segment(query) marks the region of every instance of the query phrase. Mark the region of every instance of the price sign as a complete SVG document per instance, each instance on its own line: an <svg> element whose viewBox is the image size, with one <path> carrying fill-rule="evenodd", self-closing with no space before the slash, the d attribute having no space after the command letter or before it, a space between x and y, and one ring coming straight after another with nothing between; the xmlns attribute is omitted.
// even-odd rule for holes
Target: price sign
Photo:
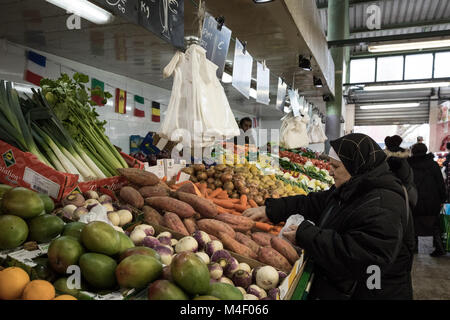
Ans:
<svg viewBox="0 0 450 320"><path fill-rule="evenodd" d="M257 65L257 97L256 101L263 104L268 105L270 101L269 95L270 87L270 71L265 65L258 62Z"/></svg>
<svg viewBox="0 0 450 320"><path fill-rule="evenodd" d="M284 106L286 102L286 96L287 84L283 82L281 78L278 78L278 87L277 94L276 109L277 109L283 112L284 110Z"/></svg>
<svg viewBox="0 0 450 320"><path fill-rule="evenodd" d="M244 54L244 47L242 43L236 38L235 52L233 70L233 76L232 85L241 93L248 99L250 95L251 79L252 72L253 60L252 56L246 50Z"/></svg>
<svg viewBox="0 0 450 320"><path fill-rule="evenodd" d="M222 79L225 63L226 58L228 53L229 47L232 31L225 26L220 27L218 22L210 14L206 13L206 14L202 31L201 45L206 51L206 57L211 61L218 66L217 73L218 78Z"/></svg>

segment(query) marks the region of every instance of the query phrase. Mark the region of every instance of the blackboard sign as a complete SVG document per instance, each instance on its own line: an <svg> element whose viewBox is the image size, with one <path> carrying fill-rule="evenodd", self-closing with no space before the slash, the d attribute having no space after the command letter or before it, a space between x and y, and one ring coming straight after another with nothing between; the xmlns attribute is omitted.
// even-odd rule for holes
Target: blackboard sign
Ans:
<svg viewBox="0 0 450 320"><path fill-rule="evenodd" d="M179 48L184 48L184 0L89 0L100 5L107 10L115 14L124 18L128 21L142 26L148 30L154 33L161 38Z"/></svg>
<svg viewBox="0 0 450 320"><path fill-rule="evenodd" d="M232 31L224 26L219 27L218 22L214 18L214 17L207 13L205 17L204 23L202 31L201 45L206 51L206 57L211 61L218 66L217 75L219 79L222 79L225 63L226 58L228 53L229 47Z"/></svg>

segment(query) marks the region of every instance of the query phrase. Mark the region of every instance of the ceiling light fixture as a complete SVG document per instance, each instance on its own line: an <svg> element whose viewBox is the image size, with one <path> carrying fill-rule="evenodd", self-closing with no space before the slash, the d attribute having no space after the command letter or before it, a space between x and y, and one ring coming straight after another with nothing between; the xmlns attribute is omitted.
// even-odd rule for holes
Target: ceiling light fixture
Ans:
<svg viewBox="0 0 450 320"><path fill-rule="evenodd" d="M383 109L402 108L408 108L419 107L420 105L420 103L400 103L396 104L381 104L375 105L377 104L371 105L362 105L361 104L360 109L368 110L373 109Z"/></svg>
<svg viewBox="0 0 450 320"><path fill-rule="evenodd" d="M376 86L366 86L364 87L364 91L379 91L396 90L415 89L430 88L445 87L450 86L450 82L432 82L431 83L427 83L405 84L398 85Z"/></svg>
<svg viewBox="0 0 450 320"><path fill-rule="evenodd" d="M63 0L46 0L46 1L67 11L74 14L79 16L93 23L98 24L105 24L109 23L113 21L114 17L111 13L96 5L86 0L69 0L71 1Z"/></svg>
<svg viewBox="0 0 450 320"><path fill-rule="evenodd" d="M306 71L310 71L312 70L311 66L311 62L310 59L308 59L300 55L299 58L299 67Z"/></svg>
<svg viewBox="0 0 450 320"><path fill-rule="evenodd" d="M224 71L222 78L222 82L225 83L232 83L233 78L232 77L231 75L225 72Z"/></svg>
<svg viewBox="0 0 450 320"><path fill-rule="evenodd" d="M253 0L255 4L261 4L271 2L275 0Z"/></svg>
<svg viewBox="0 0 450 320"><path fill-rule="evenodd" d="M317 88L322 88L323 86L323 84L320 78L314 76L313 79L314 86Z"/></svg>
<svg viewBox="0 0 450 320"><path fill-rule="evenodd" d="M393 44L377 45L373 45L368 47L368 51L374 53L386 52L403 51L411 50L428 49L437 48L450 47L450 40L435 40L433 41L423 41L419 42L399 43Z"/></svg>

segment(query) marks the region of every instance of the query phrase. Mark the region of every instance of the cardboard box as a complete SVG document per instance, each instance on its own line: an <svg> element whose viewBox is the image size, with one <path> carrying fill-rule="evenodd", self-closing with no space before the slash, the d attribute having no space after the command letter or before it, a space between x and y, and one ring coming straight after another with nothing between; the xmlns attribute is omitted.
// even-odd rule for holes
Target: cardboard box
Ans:
<svg viewBox="0 0 450 320"><path fill-rule="evenodd" d="M83 182L78 182L78 175L59 172L43 163L34 155L30 153L22 151L0 140L0 183L10 185L14 187L21 186L48 195L58 202L68 195L73 192L78 192L83 193L89 190L95 190L101 188L113 191L118 190L128 182L124 177L118 176L102 179ZM120 153L130 167L144 169L144 164L124 153Z"/></svg>

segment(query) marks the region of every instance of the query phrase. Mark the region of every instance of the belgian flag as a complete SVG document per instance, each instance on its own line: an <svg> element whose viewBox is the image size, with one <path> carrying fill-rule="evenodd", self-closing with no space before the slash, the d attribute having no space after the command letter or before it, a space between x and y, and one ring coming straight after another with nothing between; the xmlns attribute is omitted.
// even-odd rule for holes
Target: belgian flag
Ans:
<svg viewBox="0 0 450 320"><path fill-rule="evenodd" d="M152 122L160 122L160 104L154 101L152 103Z"/></svg>

